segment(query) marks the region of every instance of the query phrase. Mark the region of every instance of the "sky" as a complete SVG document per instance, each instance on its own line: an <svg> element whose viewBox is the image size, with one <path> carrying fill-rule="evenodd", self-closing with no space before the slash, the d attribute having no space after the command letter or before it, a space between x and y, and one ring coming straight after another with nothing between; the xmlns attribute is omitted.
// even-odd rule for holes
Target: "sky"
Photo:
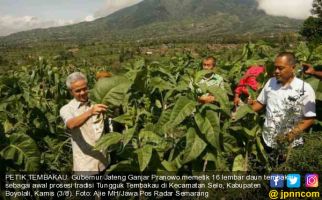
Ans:
<svg viewBox="0 0 322 200"><path fill-rule="evenodd" d="M135 4L143 0L0 0L0 36L4 36L16 32L38 28L43 28L73 24L84 21L92 21L98 18L106 16L120 9L121 9ZM310 14L310 8L311 10L313 0L257 0L259 3L259 9L264 10L267 14L279 16L285 16L298 19L306 19Z"/></svg>

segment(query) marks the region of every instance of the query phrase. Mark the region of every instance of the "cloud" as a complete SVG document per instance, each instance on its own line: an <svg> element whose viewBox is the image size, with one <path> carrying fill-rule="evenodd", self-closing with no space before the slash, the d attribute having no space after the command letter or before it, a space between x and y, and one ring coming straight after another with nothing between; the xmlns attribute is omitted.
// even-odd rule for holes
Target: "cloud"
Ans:
<svg viewBox="0 0 322 200"><path fill-rule="evenodd" d="M37 16L23 16L21 17L9 15L1 16L0 14L0 36L8 35L12 33L22 31L29 30L37 28L44 28L68 25L76 23L83 21L92 21L98 18L106 16L116 11L126 7L131 6L138 3L143 0L105 0L104 4L101 9L92 14L87 15L81 19L67 20L59 19L51 20L35 17ZM292 18L300 19L304 19L310 16L310 12L312 5L313 0L257 0L259 4L258 8L264 10L268 14L278 16L286 16Z"/></svg>
<svg viewBox="0 0 322 200"><path fill-rule="evenodd" d="M47 20L39 18L35 16L23 16L21 17L8 15L0 16L0 36L4 36L8 35L12 33L23 31L39 28L44 28L61 26L68 25L76 23L83 21L92 21L100 17L103 17L123 8L133 5L143 0L105 0L103 8L94 13L87 16L82 19L66 20L61 19L53 20Z"/></svg>
<svg viewBox="0 0 322 200"><path fill-rule="evenodd" d="M4 36L13 33L21 31L29 30L37 28L45 28L59 26L67 25L72 24L77 22L74 20L64 20L60 19L54 20L42 20L34 16L26 16L18 17L7 15L5 16L0 16L0 36Z"/></svg>
<svg viewBox="0 0 322 200"><path fill-rule="evenodd" d="M101 9L96 12L95 11L94 17L97 18L104 17L110 14L123 8L131 6L138 3L142 1L143 0L109 0L105 0L105 4L102 9Z"/></svg>
<svg viewBox="0 0 322 200"><path fill-rule="evenodd" d="M259 4L259 9L260 9L264 10L267 14L271 15L280 16L285 16L291 18L300 19L304 19L310 16L310 11L312 7L312 4L313 0L257 0Z"/></svg>
<svg viewBox="0 0 322 200"><path fill-rule="evenodd" d="M96 18L92 15L89 15L85 17L84 21L88 22L96 20L94 19Z"/></svg>

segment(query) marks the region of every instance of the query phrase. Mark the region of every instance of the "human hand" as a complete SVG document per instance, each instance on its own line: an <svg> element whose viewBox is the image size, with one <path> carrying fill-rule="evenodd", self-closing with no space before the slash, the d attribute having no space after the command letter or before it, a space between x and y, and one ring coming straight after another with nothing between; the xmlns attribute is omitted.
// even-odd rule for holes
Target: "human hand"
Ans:
<svg viewBox="0 0 322 200"><path fill-rule="evenodd" d="M290 143L294 141L296 139L297 135L297 134L294 133L296 132L291 131L290 132L286 134L286 140Z"/></svg>
<svg viewBox="0 0 322 200"><path fill-rule="evenodd" d="M309 75L313 75L315 71L315 70L311 64L307 64L306 63L302 64L303 70L304 73Z"/></svg>
<svg viewBox="0 0 322 200"><path fill-rule="evenodd" d="M98 114L106 112L106 111L108 107L109 106L107 106L103 104L96 104L92 106L91 110L91 114L94 115L98 115Z"/></svg>
<svg viewBox="0 0 322 200"><path fill-rule="evenodd" d="M276 142L279 144L282 144L288 141L287 136L286 134L278 134L277 136L276 134L275 140L276 138Z"/></svg>
<svg viewBox="0 0 322 200"><path fill-rule="evenodd" d="M278 134L276 137L277 144L278 143L284 143L286 142L291 143L296 139L297 135L292 131L291 131L286 134Z"/></svg>
<svg viewBox="0 0 322 200"><path fill-rule="evenodd" d="M254 101L250 96L247 98L247 104L249 105L253 105L255 103L255 99Z"/></svg>
<svg viewBox="0 0 322 200"><path fill-rule="evenodd" d="M239 105L240 99L238 96L235 96L234 99L234 105L237 106Z"/></svg>
<svg viewBox="0 0 322 200"><path fill-rule="evenodd" d="M210 103L214 102L215 101L215 97L210 95L207 96L205 95L200 97L199 96L198 101L203 104Z"/></svg>

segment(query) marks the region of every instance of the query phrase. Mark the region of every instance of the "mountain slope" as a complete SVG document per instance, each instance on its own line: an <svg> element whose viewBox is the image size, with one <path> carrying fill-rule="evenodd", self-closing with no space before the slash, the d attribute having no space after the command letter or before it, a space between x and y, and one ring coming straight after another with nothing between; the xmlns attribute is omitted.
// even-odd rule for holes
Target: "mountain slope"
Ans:
<svg viewBox="0 0 322 200"><path fill-rule="evenodd" d="M90 41L105 40L109 41L122 40L138 40L168 38L185 38L189 39L198 38L211 38L225 35L238 34L297 31L302 21L283 17L276 17L267 15L262 11L257 9L258 5L256 0L145 0L137 4L116 12L111 15L96 20L92 22L84 22L77 24L68 26L28 31L18 33L2 38L2 41L9 42L31 42L54 41Z"/></svg>

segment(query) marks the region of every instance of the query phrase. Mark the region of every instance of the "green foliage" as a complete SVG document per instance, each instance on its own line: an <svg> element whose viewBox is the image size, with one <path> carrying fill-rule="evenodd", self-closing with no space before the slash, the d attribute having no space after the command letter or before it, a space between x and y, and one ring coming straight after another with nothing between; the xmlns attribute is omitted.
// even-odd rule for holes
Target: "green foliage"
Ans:
<svg viewBox="0 0 322 200"><path fill-rule="evenodd" d="M316 153L321 151L322 149L321 140L322 142L321 132L315 132L317 133L309 134L309 133L304 135L305 143L305 145L292 149L290 153L290 156L286 163L284 163L275 170L299 171L318 171L321 169L322 161L322 157L320 153Z"/></svg>
<svg viewBox="0 0 322 200"><path fill-rule="evenodd" d="M322 19L322 1L320 0L314 0L313 3L313 8L311 12L312 12L312 14L316 15L320 18Z"/></svg>
<svg viewBox="0 0 322 200"><path fill-rule="evenodd" d="M111 145L119 143L123 137L122 134L115 132L104 135L96 144L95 147L96 150L102 150L106 151Z"/></svg>
<svg viewBox="0 0 322 200"><path fill-rule="evenodd" d="M192 113L195 109L196 102L185 97L182 97L177 100L171 113L169 121L171 125L171 126L175 126L179 124L187 117L192 114Z"/></svg>
<svg viewBox="0 0 322 200"><path fill-rule="evenodd" d="M305 37L308 42L310 42L311 45L316 45L321 44L322 38L322 18L319 18L313 17L312 16L310 17L304 21L303 25L300 31L300 34L304 37Z"/></svg>
<svg viewBox="0 0 322 200"><path fill-rule="evenodd" d="M91 98L94 102L114 106L120 106L125 97L126 92L129 90L130 83L126 77L118 76L112 76L112 77L100 79L95 85L94 89L91 92Z"/></svg>
<svg viewBox="0 0 322 200"><path fill-rule="evenodd" d="M141 148L136 150L136 151L138 158L140 169L141 172L145 170L148 165L150 161L152 156L152 152L153 150L152 146L148 145L145 146Z"/></svg>
<svg viewBox="0 0 322 200"><path fill-rule="evenodd" d="M27 135L25 134L21 134L17 133L19 134L14 134L10 135L9 139L9 143L3 150L2 148L1 154L0 154L3 159L12 161L15 165L19 167L24 166L23 170L26 171L31 171L35 172L39 170L40 166L40 152L34 140Z"/></svg>
<svg viewBox="0 0 322 200"><path fill-rule="evenodd" d="M65 99L69 97L64 84L64 77L58 72L58 68L50 65L47 61L40 57L38 61L30 68L24 67L18 71L9 71L6 76L0 76L0 98L1 126L5 134L0 136L4 142L0 147L0 156L4 161L2 168L8 171L12 169L28 171L36 171L46 169L57 171L66 170L70 168L70 156L66 156L66 152L70 151L70 144L65 143L69 140L61 124L59 117L59 109L65 103Z"/></svg>
<svg viewBox="0 0 322 200"><path fill-rule="evenodd" d="M130 163L137 171L171 170L180 171L188 166L193 170L250 170L248 159L250 155L258 156L261 161L266 152L258 152L257 145L260 129L258 125L258 118L254 118L254 114L248 106L241 107L237 113L237 118L233 121L229 118L233 106L230 102L231 92L218 87L209 87L197 84L206 72L199 69L199 62L194 60L188 55L184 57L177 57L159 62L151 62L140 59L128 65L125 75L130 82L125 82L128 84L121 94L125 97L122 101L116 96L112 98L109 94L113 87L118 87L121 82L107 78L104 83L98 80L91 94L94 100L104 97L111 98L110 102L114 101L113 98L120 102L124 111L123 115L115 117L113 120L123 124L127 128L121 133L110 133L99 140L97 147L101 149L108 148L111 144L119 146L122 152L118 152L121 158L120 162ZM245 59L254 56L256 45L247 45L242 58L238 57L233 62L237 66ZM197 102L200 91L212 94L216 100L216 104L201 104ZM117 165L113 165L109 170L121 170ZM252 118L252 123L243 123ZM234 163L228 161L236 157ZM137 158L138 162L132 159Z"/></svg>
<svg viewBox="0 0 322 200"><path fill-rule="evenodd" d="M244 159L243 155L237 155L234 160L232 171L236 172L237 171L245 171L247 170L247 166L245 158Z"/></svg>
<svg viewBox="0 0 322 200"><path fill-rule="evenodd" d="M243 105L239 107L236 112L236 116L235 116L234 120L237 121L243 118L249 113L253 113L253 111L249 105Z"/></svg>
<svg viewBox="0 0 322 200"><path fill-rule="evenodd" d="M266 64L268 73L259 78L262 86L268 78L269 71L273 69L271 64L277 49L264 42L260 41L255 44L249 43L237 50L217 53L218 65L216 72L223 76L225 84L224 88L206 86L197 84L206 72L200 69L200 59L188 53L166 56L158 60L140 58L129 61L123 67L124 75L116 75L96 81L92 76L97 68L66 66L63 61L61 65L56 66L56 61L47 61L41 58L32 65L24 67L18 71L11 71L0 77L0 117L1 121L0 132L0 159L3 163L1 170L35 171L40 170L66 171L71 169L71 157L70 136L65 131L59 116L59 110L70 98L65 86L65 76L74 71L82 71L89 75L89 84L94 85L90 97L93 102L107 104L113 121L122 124L124 128L118 132L107 133L96 143L95 150L102 150L118 157L107 171L118 171L154 172L163 171L179 172L187 170L191 173L195 171L255 171L264 169L268 172L272 169L260 138L261 128L263 121L262 116L254 113L249 106L245 105L238 108L233 119L230 115L234 107L231 101L233 97L232 92L243 73L250 64ZM321 61L319 47L311 51L305 43L300 43L296 48L296 55L301 60L317 63ZM204 93L209 93L215 97L215 103L207 104L198 103L198 96ZM311 78L309 81L317 92L317 99L322 98L318 80ZM251 91L251 95L254 99L260 91ZM121 111L119 115L113 112L117 109ZM67 64L71 58L66 58Z"/></svg>
<svg viewBox="0 0 322 200"><path fill-rule="evenodd" d="M182 163L183 164L196 160L201 154L203 152L207 145L197 134L194 129L190 128L187 133L186 138L186 148L184 152Z"/></svg>

